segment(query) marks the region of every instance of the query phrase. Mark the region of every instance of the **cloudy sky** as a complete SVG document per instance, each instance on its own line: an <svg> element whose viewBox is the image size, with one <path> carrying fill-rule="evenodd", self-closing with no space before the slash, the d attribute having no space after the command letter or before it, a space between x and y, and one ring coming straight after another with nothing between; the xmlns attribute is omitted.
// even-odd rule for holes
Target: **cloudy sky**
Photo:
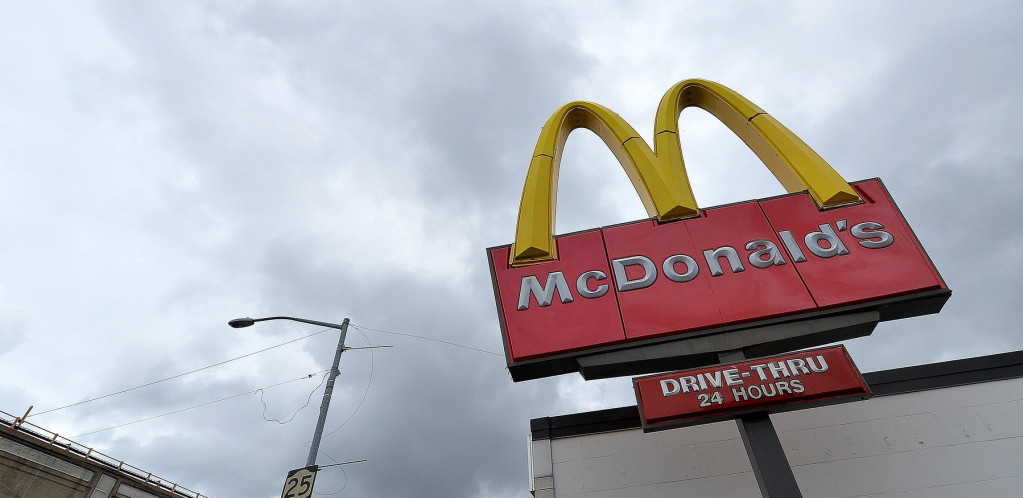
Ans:
<svg viewBox="0 0 1023 498"><path fill-rule="evenodd" d="M367 458L365 462L321 471L316 491L351 497L527 497L527 420L535 417L635 404L628 378L585 383L577 375L513 384L505 368L485 248L511 242L523 179L540 127L554 109L571 100L592 100L614 109L649 140L657 101L670 85L693 76L715 80L745 95L794 131L849 180L882 177L954 293L941 315L882 323L872 335L846 344L864 371L1023 349L1021 233L1013 228L1022 215L1023 157L1017 115L1023 104L1023 9L1014 2L414 2L280 1L126 2L6 2L0 20L0 386L0 410L20 415L32 404L37 413L178 374L318 332L318 327L278 321L235 331L225 323L238 316L291 315L332 322L351 317L350 346L394 345L344 353L319 464ZM230 400L80 437L75 440L213 497L278 497L287 470L303 466L319 400L318 384L338 336L329 332L150 387L30 418L30 422L72 437L244 393ZM569 139L561 172L558 233L644 218L645 212L619 164L594 135L580 130ZM750 151L707 113L694 108L681 114L683 151L698 200L708 206L784 193ZM260 395L251 391L312 374L311 378L268 389Z"/></svg>

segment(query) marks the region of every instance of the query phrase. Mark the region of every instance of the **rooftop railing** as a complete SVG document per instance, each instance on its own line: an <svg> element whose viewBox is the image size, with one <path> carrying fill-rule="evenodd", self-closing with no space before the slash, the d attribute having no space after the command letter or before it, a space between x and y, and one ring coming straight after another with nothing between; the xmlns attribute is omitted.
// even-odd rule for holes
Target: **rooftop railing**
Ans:
<svg viewBox="0 0 1023 498"><path fill-rule="evenodd" d="M161 477L150 472L134 466L79 443L27 421L19 417L0 410L0 423L50 446L64 450L107 468L112 469L135 478L153 487L162 489L181 496L191 498L209 498L200 493Z"/></svg>

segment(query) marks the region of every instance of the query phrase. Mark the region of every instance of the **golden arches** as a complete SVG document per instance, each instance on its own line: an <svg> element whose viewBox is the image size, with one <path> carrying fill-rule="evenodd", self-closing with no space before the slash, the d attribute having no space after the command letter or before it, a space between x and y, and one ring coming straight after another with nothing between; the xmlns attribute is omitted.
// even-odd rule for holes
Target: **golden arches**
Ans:
<svg viewBox="0 0 1023 498"><path fill-rule="evenodd" d="M700 107L715 116L751 148L789 192L808 190L820 207L827 208L862 201L855 192L835 170L792 132L751 102L727 87L707 80L693 79L680 82L667 91L659 104L656 118L653 150L625 120L607 108L591 102L572 102L561 107L547 120L538 139L523 190L510 264L517 266L557 259L554 234L557 184L562 150L569 134L577 128L587 128L600 137L618 159L651 217L664 221L697 216L699 212L685 169L678 134L678 119L682 110L691 106Z"/></svg>

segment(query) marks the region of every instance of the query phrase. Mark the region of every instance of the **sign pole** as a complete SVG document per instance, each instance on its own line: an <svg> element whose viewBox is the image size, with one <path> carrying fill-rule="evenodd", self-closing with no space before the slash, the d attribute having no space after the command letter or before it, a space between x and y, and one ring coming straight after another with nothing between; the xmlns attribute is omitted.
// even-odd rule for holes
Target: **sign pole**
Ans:
<svg viewBox="0 0 1023 498"><path fill-rule="evenodd" d="M736 417L735 420L745 447L761 493L764 498L803 498L768 412L755 412ZM741 349L719 354L719 362L724 363L733 363L747 359Z"/></svg>

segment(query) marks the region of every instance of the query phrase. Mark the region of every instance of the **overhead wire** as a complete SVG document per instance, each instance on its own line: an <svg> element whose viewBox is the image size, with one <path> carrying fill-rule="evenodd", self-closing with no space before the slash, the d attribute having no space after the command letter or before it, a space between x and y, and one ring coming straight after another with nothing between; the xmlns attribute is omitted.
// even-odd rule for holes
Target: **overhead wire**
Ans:
<svg viewBox="0 0 1023 498"><path fill-rule="evenodd" d="M99 396L89 398L81 401L33 413L28 417L34 417L108 398L172 380L259 354L321 334L333 329L327 326L316 332L258 350L174 375L132 387ZM370 345L373 345L364 331L365 330L431 341L496 356L504 356L498 353L453 342L409 333L391 331L350 324L359 331ZM271 386L176 411L107 428L78 435L80 436L88 435L181 412L257 392L271 387L275 387L282 384L276 384ZM351 415L339 426L325 435L325 437L335 433L340 430L352 420L365 401L372 384L374 365L374 356L371 350L371 369L366 389L358 405ZM265 416L266 406L264 402L264 419L270 421ZM306 404L298 410L308 405L309 399ZM311 392L319 390L319 386ZM297 411L289 421L297 415ZM306 378L304 377L289 382ZM277 420L280 423L288 423Z"/></svg>
<svg viewBox="0 0 1023 498"><path fill-rule="evenodd" d="M256 389L260 394L260 401L263 407L263 411L262 415L264 420L268 422L272 421L282 425L289 423L296 417L298 413L310 404L312 395L319 390L328 376L329 372L329 369L324 372L320 382L309 394L305 403L300 407L285 421L275 418L267 419L266 414L267 407L263 395L264 389Z"/></svg>
<svg viewBox="0 0 1023 498"><path fill-rule="evenodd" d="M357 328L383 333L414 338L436 342L475 351L501 357L505 357L503 354L457 343L439 339L407 333L390 331L372 328L364 326L360 326L350 323L349 325Z"/></svg>
<svg viewBox="0 0 1023 498"><path fill-rule="evenodd" d="M207 402L158 415L148 417L141 419L79 434L71 437L76 438L94 434L159 418L206 406L251 394L264 390L273 388L290 383L311 378L330 369L312 373L307 375L268 386Z"/></svg>
<svg viewBox="0 0 1023 498"><path fill-rule="evenodd" d="M369 349L371 360L368 382L362 397L355 409L341 425L325 434L321 439L329 436L337 432L347 425L354 417L362 406L366 399L370 390L372 383L375 366L375 361L374 350L372 349L373 343L365 333L359 327L349 324L361 333L370 347Z"/></svg>
<svg viewBox="0 0 1023 498"><path fill-rule="evenodd" d="M209 365L140 385L115 392L91 398L82 401L30 414L29 418L77 406L133 391L185 376L245 358L312 337L333 329L324 327L323 329L308 335L294 339L272 346L255 351L236 357L225 360Z"/></svg>
<svg viewBox="0 0 1023 498"><path fill-rule="evenodd" d="M313 490L313 494L324 495L328 496L340 494L347 487L348 481L348 477L346 472L342 463L338 461L330 455L321 450L318 450L318 454L322 454L334 462L333 466L334 465L338 466L343 473L344 479L344 483L341 488L337 491L328 493L323 493Z"/></svg>

